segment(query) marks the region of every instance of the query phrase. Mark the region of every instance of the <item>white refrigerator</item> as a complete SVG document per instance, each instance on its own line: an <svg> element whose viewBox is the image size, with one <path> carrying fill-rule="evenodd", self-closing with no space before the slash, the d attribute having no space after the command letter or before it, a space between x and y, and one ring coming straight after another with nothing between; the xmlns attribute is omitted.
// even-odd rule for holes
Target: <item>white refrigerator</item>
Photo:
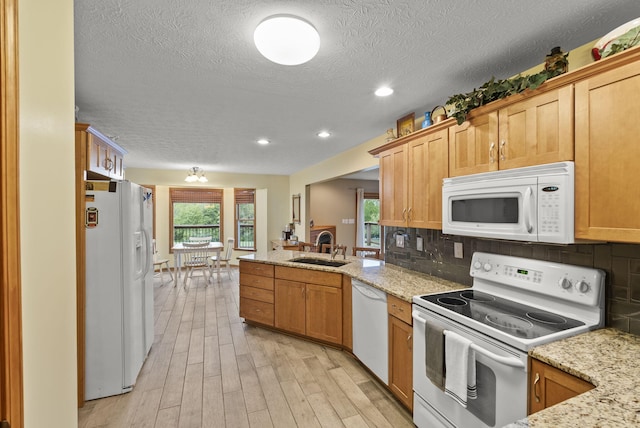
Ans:
<svg viewBox="0 0 640 428"><path fill-rule="evenodd" d="M129 392L133 386L154 340L152 245L152 227L153 217L151 191L128 181L87 181L85 193L86 263L85 399L89 400Z"/></svg>

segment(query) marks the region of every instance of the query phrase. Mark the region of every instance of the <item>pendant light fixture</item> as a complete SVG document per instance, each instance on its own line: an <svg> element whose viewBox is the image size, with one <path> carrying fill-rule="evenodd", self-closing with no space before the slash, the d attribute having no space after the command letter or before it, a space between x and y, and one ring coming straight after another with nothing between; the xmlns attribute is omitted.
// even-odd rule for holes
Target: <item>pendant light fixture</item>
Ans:
<svg viewBox="0 0 640 428"><path fill-rule="evenodd" d="M320 42L320 37L313 25L301 18L291 15L281 15L271 16L263 20L256 28L254 32L254 42L259 52L272 62L283 65L300 65L310 60L319 52Z"/></svg>
<svg viewBox="0 0 640 428"><path fill-rule="evenodd" d="M189 171L189 172L186 178L185 177L185 182L193 183L194 182L199 182L204 183L208 182L208 180L205 176L203 170L199 169L199 167L192 167Z"/></svg>

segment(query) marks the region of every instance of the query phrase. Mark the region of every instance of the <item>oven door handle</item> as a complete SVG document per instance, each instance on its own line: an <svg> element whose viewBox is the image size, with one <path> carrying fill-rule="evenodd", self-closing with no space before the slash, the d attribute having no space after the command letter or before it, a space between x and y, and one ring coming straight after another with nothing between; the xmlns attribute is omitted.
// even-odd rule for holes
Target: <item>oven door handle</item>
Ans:
<svg viewBox="0 0 640 428"><path fill-rule="evenodd" d="M498 355L472 343L469 347L476 352L485 356L501 364L517 368L524 368L525 364L519 359L511 357L506 357ZM413 319L421 323L426 325L426 320L420 317L420 312L416 311L413 311L412 314ZM448 331L444 330L443 335L444 333L445 337Z"/></svg>

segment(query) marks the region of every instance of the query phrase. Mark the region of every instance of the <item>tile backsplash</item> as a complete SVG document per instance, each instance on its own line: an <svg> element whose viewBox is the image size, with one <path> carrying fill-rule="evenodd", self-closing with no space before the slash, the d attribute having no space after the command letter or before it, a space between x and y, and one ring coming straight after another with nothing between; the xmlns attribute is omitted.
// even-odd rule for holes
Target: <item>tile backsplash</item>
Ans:
<svg viewBox="0 0 640 428"><path fill-rule="evenodd" d="M614 327L640 336L640 245L611 243L564 245L550 245L481 239L469 237L446 235L437 230L389 227L385 227L385 262L405 268L447 279L470 286L472 282L469 271L472 254L477 251L523 257L597 268L606 271L606 326ZM463 258L454 258L454 243L462 243ZM397 235L403 235L404 247L397 247ZM422 239L422 251L417 250L418 237Z"/></svg>

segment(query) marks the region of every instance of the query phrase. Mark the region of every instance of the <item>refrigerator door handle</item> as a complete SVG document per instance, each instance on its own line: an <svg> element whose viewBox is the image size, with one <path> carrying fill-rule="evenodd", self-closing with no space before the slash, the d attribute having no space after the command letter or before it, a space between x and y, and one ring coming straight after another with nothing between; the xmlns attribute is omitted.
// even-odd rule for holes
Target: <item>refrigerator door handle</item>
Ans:
<svg viewBox="0 0 640 428"><path fill-rule="evenodd" d="M152 251L151 246L152 244L147 232L145 229L142 229L143 234L145 241L145 250L146 248L145 257L145 265L143 275L143 277L146 276L149 271L151 264Z"/></svg>

